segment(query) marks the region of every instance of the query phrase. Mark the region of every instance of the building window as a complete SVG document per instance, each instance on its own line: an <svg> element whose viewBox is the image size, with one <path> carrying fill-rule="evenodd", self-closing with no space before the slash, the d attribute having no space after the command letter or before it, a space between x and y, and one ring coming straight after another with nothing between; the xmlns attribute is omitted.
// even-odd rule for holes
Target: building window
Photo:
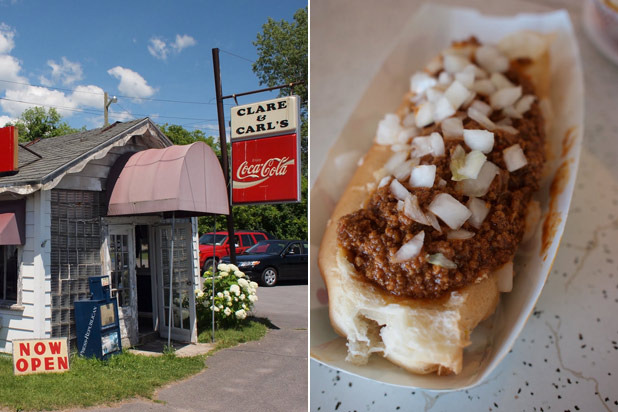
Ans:
<svg viewBox="0 0 618 412"><path fill-rule="evenodd" d="M16 302L18 293L18 250L16 245L4 245L0 247L0 300Z"/></svg>

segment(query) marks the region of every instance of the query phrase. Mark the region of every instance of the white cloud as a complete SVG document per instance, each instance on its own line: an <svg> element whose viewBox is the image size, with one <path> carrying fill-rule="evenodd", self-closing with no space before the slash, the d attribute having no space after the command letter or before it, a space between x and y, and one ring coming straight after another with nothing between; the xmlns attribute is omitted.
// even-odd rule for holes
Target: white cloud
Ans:
<svg viewBox="0 0 618 412"><path fill-rule="evenodd" d="M0 82L0 90L11 89L23 87L22 85L18 85L11 82L22 83L27 83L27 79L18 75L21 70L21 65L19 61L15 57L8 55L0 55L0 79L5 80L5 82Z"/></svg>
<svg viewBox="0 0 618 412"><path fill-rule="evenodd" d="M121 81L118 86L118 90L122 93L129 96L133 96L136 98L144 98L152 96L156 90L148 84L146 80L138 73L130 69L117 66L107 71L109 74Z"/></svg>
<svg viewBox="0 0 618 412"><path fill-rule="evenodd" d="M123 122L126 121L130 120L135 119L135 115L134 117L130 112L125 110L125 111L120 112L116 112L110 111L109 113L110 123L117 121Z"/></svg>
<svg viewBox="0 0 618 412"><path fill-rule="evenodd" d="M8 26L4 23L0 23L0 54L6 54L10 52L14 47L14 41L15 31Z"/></svg>
<svg viewBox="0 0 618 412"><path fill-rule="evenodd" d="M77 103L63 93L59 91L37 86L23 86L25 87L7 90L5 97L11 100L4 100L0 101L0 105L4 111L17 118L25 109L36 106L51 107L55 107L58 112L63 116L70 116L77 107Z"/></svg>
<svg viewBox="0 0 618 412"><path fill-rule="evenodd" d="M174 42L169 44L166 41L159 37L152 37L149 42L148 49L149 53L154 57L161 60L166 60L171 51L177 54L181 52L185 48L193 46L197 44L196 40L191 36L185 34L181 36L182 35L177 34Z"/></svg>
<svg viewBox="0 0 618 412"><path fill-rule="evenodd" d="M75 88L73 94L72 92L71 98L77 105L84 106L92 107L98 109L103 110L104 90L98 86L92 85L80 85Z"/></svg>
<svg viewBox="0 0 618 412"><path fill-rule="evenodd" d="M5 115L1 115L3 116L0 116L0 127L3 127L9 123L14 124L17 122L17 118L13 118Z"/></svg>
<svg viewBox="0 0 618 412"><path fill-rule="evenodd" d="M80 63L69 61L66 57L62 57L62 62L60 63L50 60L46 63L52 68L51 79L48 79L42 76L40 78L42 84L46 86L52 86L52 85L60 82L64 85L70 85L82 79L83 77L83 73Z"/></svg>
<svg viewBox="0 0 618 412"><path fill-rule="evenodd" d="M178 53L183 50L182 49L193 46L197 44L196 40L192 37L186 34L181 36L177 33L175 42L172 44L172 48L174 48Z"/></svg>
<svg viewBox="0 0 618 412"><path fill-rule="evenodd" d="M148 50L150 54L154 57L162 60L166 59L169 52L166 42L158 38L154 37L150 39L150 43L148 46Z"/></svg>

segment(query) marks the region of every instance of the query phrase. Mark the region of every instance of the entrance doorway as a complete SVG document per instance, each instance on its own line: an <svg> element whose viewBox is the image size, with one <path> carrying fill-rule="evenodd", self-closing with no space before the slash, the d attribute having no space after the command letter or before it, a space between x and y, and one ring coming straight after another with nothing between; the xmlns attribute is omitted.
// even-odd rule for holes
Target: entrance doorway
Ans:
<svg viewBox="0 0 618 412"><path fill-rule="evenodd" d="M151 259L150 235L151 231L148 225L135 225L135 260L137 287L137 297L138 323L139 335L141 336L153 333L155 329L155 320L153 317L153 277Z"/></svg>

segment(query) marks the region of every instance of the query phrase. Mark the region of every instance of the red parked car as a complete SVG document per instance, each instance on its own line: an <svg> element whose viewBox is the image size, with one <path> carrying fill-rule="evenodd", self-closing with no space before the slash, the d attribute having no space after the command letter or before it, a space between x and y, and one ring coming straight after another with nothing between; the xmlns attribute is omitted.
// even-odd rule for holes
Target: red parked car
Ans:
<svg viewBox="0 0 618 412"><path fill-rule="evenodd" d="M202 235L199 240L199 250L200 266L203 272L207 270L212 266L213 260L213 255L215 255L215 265L218 265L222 257L230 255L230 249L229 236L227 230L214 233L207 233ZM262 240L270 239L267 233L257 231L235 231L235 243L236 255L241 254L247 249ZM216 246L213 254L213 242Z"/></svg>

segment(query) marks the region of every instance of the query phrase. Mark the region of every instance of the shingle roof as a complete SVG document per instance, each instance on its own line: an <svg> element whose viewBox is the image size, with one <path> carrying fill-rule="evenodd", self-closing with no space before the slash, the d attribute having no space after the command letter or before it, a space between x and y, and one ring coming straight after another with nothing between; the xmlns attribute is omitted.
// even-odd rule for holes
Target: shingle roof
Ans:
<svg viewBox="0 0 618 412"><path fill-rule="evenodd" d="M85 158L110 145L140 127L148 123L154 126L148 117L123 123L118 122L106 127L77 133L39 140L27 147L42 157L39 161L37 156L20 147L18 155L19 159L19 171L16 175L0 177L0 187L6 187L39 184L43 184L51 180Z"/></svg>

